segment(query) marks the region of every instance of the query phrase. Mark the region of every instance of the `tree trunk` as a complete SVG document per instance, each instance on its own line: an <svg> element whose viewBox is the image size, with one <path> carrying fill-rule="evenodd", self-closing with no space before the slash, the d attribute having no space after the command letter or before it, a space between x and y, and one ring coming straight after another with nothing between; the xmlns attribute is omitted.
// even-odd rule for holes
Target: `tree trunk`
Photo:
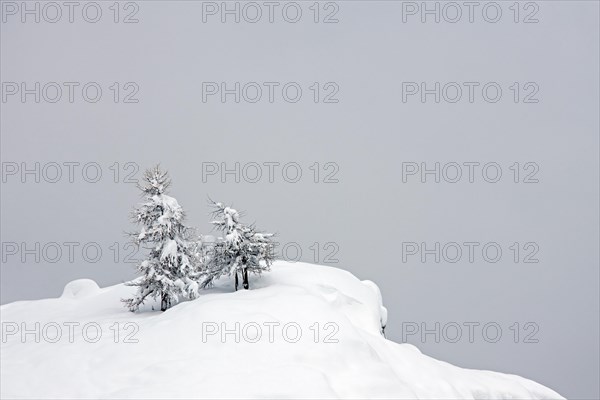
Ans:
<svg viewBox="0 0 600 400"><path fill-rule="evenodd" d="M249 289L248 273L247 268L243 268L243 285L244 289Z"/></svg>
<svg viewBox="0 0 600 400"><path fill-rule="evenodd" d="M168 295L165 293L163 293L161 297L161 311L166 311L168 307L170 302L169 303Z"/></svg>
<svg viewBox="0 0 600 400"><path fill-rule="evenodd" d="M235 291L237 291L238 285L238 273L236 269L235 274Z"/></svg>

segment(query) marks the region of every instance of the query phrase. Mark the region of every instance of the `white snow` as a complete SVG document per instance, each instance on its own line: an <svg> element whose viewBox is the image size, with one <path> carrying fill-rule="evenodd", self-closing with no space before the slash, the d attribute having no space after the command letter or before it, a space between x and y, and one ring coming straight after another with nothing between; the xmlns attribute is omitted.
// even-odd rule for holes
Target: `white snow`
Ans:
<svg viewBox="0 0 600 400"><path fill-rule="evenodd" d="M68 283L65 287L62 294L61 298L80 298L96 294L100 291L100 289L96 282L90 279L80 279Z"/></svg>
<svg viewBox="0 0 600 400"><path fill-rule="evenodd" d="M562 398L556 392L522 377L486 371L463 369L424 355L415 346L388 341L379 333L388 316L377 285L369 281L361 281L348 272L330 267L280 261L274 264L271 272L250 278L251 289L234 292L232 280L222 278L213 289L202 292L198 299L179 304L165 312L151 311L149 304L141 312L131 313L124 308L120 299L131 295L135 289L122 284L100 289L92 280L79 280L67 284L62 298L10 303L0 307L2 325L0 398L370 398L501 399L520 398ZM40 343L35 343L35 332L22 337L23 328L34 331L36 322L40 323ZM98 326L102 335L95 344L84 339L94 339ZM68 322L79 323L70 335ZM57 327L62 327L62 335L55 343ZM138 343L124 343L128 335ZM300 327L302 335L296 339L296 327ZM289 324L286 337L283 333L284 324ZM87 324L87 337L82 329Z"/></svg>
<svg viewBox="0 0 600 400"><path fill-rule="evenodd" d="M177 257L177 244L176 240L168 239L165 243L162 250L160 258L161 261L165 259L166 258L176 259Z"/></svg>
<svg viewBox="0 0 600 400"><path fill-rule="evenodd" d="M167 195L165 194L160 195L164 208L172 210L174 212L181 210L181 207L175 198Z"/></svg>
<svg viewBox="0 0 600 400"><path fill-rule="evenodd" d="M151 198L156 204L160 204L163 209L163 215L158 218L157 221L159 224L166 225L170 225L170 220L173 218L178 220L182 218L183 214L183 211L181 207L178 203L176 199L172 197L165 194L155 195Z"/></svg>
<svg viewBox="0 0 600 400"><path fill-rule="evenodd" d="M373 282L369 280L363 280L362 283L372 289L378 300L381 325L384 328L387 324L387 319L388 313L387 308L383 306L383 301L381 293L379 287Z"/></svg>

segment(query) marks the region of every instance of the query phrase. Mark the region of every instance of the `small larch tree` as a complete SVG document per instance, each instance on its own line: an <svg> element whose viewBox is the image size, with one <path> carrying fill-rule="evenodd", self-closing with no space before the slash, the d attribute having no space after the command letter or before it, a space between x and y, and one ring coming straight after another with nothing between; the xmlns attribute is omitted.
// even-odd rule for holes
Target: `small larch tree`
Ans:
<svg viewBox="0 0 600 400"><path fill-rule="evenodd" d="M198 260L195 243L192 239L193 231L183 224L185 213L175 198L168 196L166 192L171 183L167 172L162 171L158 166L146 171L141 183L137 185L145 199L132 213L132 221L142 226L140 231L132 234L133 242L138 245L145 245L149 252L145 260L137 264L137 270L142 276L127 285L138 287L136 295L132 298L122 300L131 311L137 311L149 296L154 299L160 299L162 312L182 298L195 298L199 287L198 282L200 278Z"/></svg>
<svg viewBox="0 0 600 400"><path fill-rule="evenodd" d="M235 289L237 292L239 275L241 275L244 289L249 289L248 273L259 274L270 269L273 259L273 248L274 244L272 240L273 234L260 232L252 225L246 225L240 221L240 215L237 210L219 203L210 201L214 209L212 214L214 219L212 223L214 227L222 232L223 236L218 238L216 242L212 243L212 248L208 255L204 269L204 278L200 287L212 286L214 280L224 275L235 275Z"/></svg>

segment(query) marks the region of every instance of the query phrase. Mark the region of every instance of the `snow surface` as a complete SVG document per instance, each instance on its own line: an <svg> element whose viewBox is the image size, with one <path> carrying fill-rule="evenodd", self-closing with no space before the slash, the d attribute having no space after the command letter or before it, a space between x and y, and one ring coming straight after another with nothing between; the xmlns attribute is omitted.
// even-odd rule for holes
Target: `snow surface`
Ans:
<svg viewBox="0 0 600 400"><path fill-rule="evenodd" d="M559 394L530 380L514 375L460 368L424 355L415 346L388 341L381 335L381 326L386 324L387 310L383 307L379 288L371 281L361 281L351 274L336 268L278 261L268 273L250 278L251 289L234 292L232 280L225 277L195 300L178 304L165 312L152 311L150 304L135 314L126 310L119 299L133 295L135 288L121 284L101 289L91 280L84 279L68 283L61 298L16 302L0 307L2 325L0 397L6 398L344 398L526 399L551 399L562 398ZM34 331L36 321L40 323L40 343L35 343L34 333L21 338L22 326ZM96 336L94 325L83 335L82 328L87 323L98 323L101 335L96 343L90 343ZM236 322L240 323L240 341L236 343L234 332L221 338L222 328L235 332ZM296 328L289 328L285 337L282 326L296 323L303 332L296 342ZM79 323L70 335L68 322ZM131 333L138 343L124 343ZM60 340L56 340L57 326L62 327ZM262 336L257 340L257 326L262 327ZM115 344L115 331L120 334Z"/></svg>

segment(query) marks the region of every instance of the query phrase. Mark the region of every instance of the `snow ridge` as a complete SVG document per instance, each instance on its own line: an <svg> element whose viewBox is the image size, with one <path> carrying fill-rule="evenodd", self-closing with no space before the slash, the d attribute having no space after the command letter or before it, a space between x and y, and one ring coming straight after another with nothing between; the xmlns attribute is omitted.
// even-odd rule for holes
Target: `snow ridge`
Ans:
<svg viewBox="0 0 600 400"><path fill-rule="evenodd" d="M140 312L130 313L121 306L120 299L132 295L135 288L122 284L100 289L93 281L85 279L68 283L61 298L10 303L0 308L3 328L1 368L1 398L330 398L541 399L560 399L560 394L530 380L514 375L460 368L424 355L413 345L395 343L384 338L381 331L387 322L387 312L376 284L370 281L361 281L351 274L337 268L279 261L273 264L272 271L254 278L252 289L234 292L229 279L223 278L196 300L181 303L165 312L152 311L152 304L144 305ZM40 343L34 343L34 333L22 337L22 324L31 331L37 321L40 325ZM62 338L53 343L48 340L55 337L56 325L61 327ZM102 333L95 343L95 335L96 329ZM71 333L64 324L73 323Z"/></svg>

